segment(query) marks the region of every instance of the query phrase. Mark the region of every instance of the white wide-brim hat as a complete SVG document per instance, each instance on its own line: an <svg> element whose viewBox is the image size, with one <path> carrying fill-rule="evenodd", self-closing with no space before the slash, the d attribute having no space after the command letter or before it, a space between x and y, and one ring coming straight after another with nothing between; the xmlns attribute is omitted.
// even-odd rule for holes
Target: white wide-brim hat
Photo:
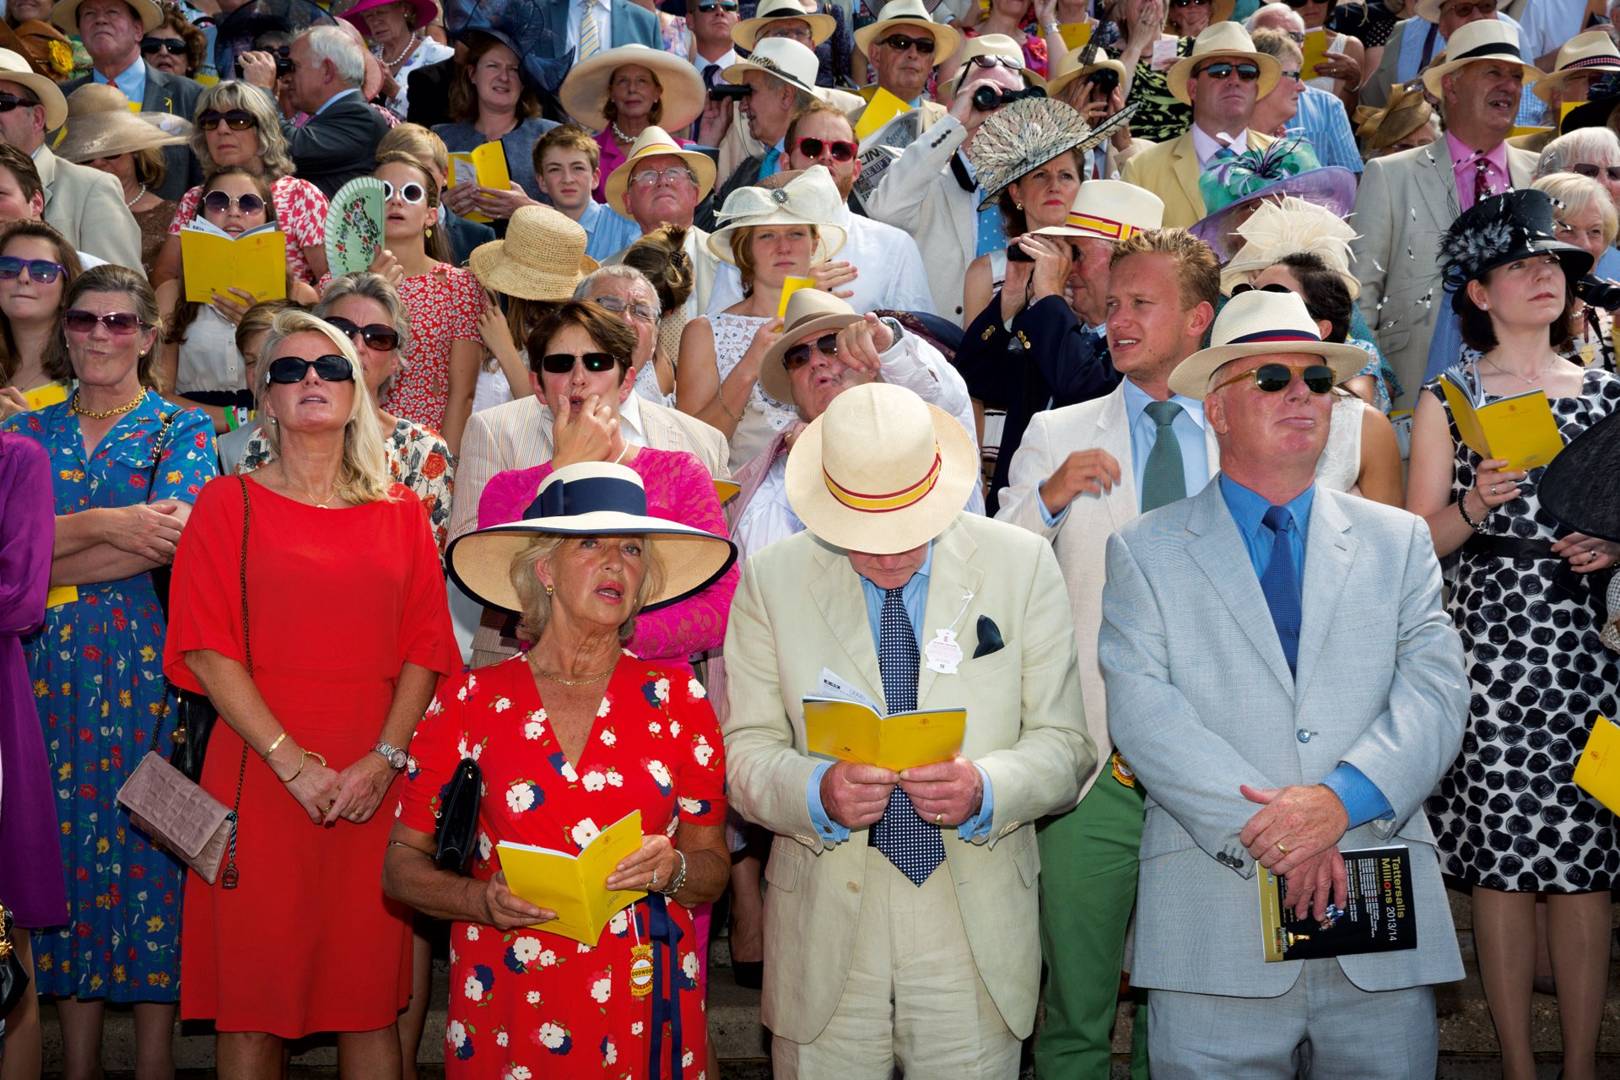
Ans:
<svg viewBox="0 0 1620 1080"><path fill-rule="evenodd" d="M836 185L826 167L819 165L810 166L779 187L740 187L730 193L716 216L719 225L707 238L709 252L722 261L736 265L731 238L740 229L770 225L814 225L818 232L818 244L811 263L825 261L841 250L847 238L846 228L834 223L843 205Z"/></svg>
<svg viewBox="0 0 1620 1080"><path fill-rule="evenodd" d="M1435 99L1444 100L1442 78L1467 64L1484 61L1506 61L1519 65L1525 82L1538 82L1544 73L1523 59L1520 49L1520 35L1514 27L1498 20L1467 22L1448 39L1444 62L1431 65L1422 74L1423 85Z"/></svg>
<svg viewBox="0 0 1620 1080"><path fill-rule="evenodd" d="M662 587L639 609L645 612L677 602L717 581L735 563L737 547L728 539L676 521L648 515L645 490L640 476L628 467L612 463L584 462L557 469L541 486L523 519L478 530L453 540L445 553L449 574L464 590L486 605L521 614L522 605L511 579L512 562L540 535L587 536L646 536L654 539L653 550L663 570Z"/></svg>
<svg viewBox="0 0 1620 1080"><path fill-rule="evenodd" d="M1356 375L1368 364L1369 354L1353 345L1323 342L1315 320L1311 318L1303 300L1297 294L1254 290L1233 297L1220 312L1211 330L1212 345L1186 358L1170 374L1169 385L1171 392L1202 401L1210 391L1211 378L1219 368L1230 361L1252 356L1295 354L1318 355L1333 371L1335 386Z"/></svg>
<svg viewBox="0 0 1620 1080"><path fill-rule="evenodd" d="M659 126L667 130L677 130L687 127L701 115L706 101L706 91L702 80L693 65L674 55L639 44L630 44L598 53L570 69L558 93L563 109L577 122L596 131L605 129L609 122L604 112L613 75L620 67L633 66L645 67L655 75L661 89Z"/></svg>
<svg viewBox="0 0 1620 1080"><path fill-rule="evenodd" d="M1192 54L1177 61L1167 72L1166 82L1172 96L1184 104L1191 104L1188 85L1194 69L1203 62L1223 57L1256 63L1260 69L1256 99L1264 98L1280 80L1282 64L1274 57L1257 51L1248 32L1238 23L1223 21L1212 23L1195 38Z"/></svg>
<svg viewBox="0 0 1620 1080"><path fill-rule="evenodd" d="M734 85L743 85L746 72L758 71L778 79L811 96L825 98L815 84L820 64L814 52L797 41L786 38L767 38L759 43L746 59L736 61L724 70L719 77Z"/></svg>

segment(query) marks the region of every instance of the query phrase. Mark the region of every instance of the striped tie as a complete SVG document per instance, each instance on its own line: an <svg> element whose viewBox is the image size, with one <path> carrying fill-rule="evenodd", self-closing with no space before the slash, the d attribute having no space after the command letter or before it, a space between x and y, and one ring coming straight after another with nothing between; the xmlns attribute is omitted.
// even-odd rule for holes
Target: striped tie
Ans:
<svg viewBox="0 0 1620 1080"><path fill-rule="evenodd" d="M576 55L576 62L590 58L602 49L597 25L593 9L595 0L578 0L580 19L579 45Z"/></svg>

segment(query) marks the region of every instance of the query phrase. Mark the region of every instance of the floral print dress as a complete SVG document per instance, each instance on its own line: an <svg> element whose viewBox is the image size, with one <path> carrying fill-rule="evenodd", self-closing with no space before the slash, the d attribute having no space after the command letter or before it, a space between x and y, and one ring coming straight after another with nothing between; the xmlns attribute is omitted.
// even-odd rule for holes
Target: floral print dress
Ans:
<svg viewBox="0 0 1620 1080"><path fill-rule="evenodd" d="M637 659L626 651L612 676L578 763L569 762L551 728L536 682L523 655L444 682L411 741L398 820L408 827L432 835L442 790L463 756L478 760L483 775L478 844L469 872L485 881L500 869L494 845L505 840L577 853L607 826L639 808L644 833L674 835L680 821L719 826L725 818L723 745L702 685L686 672ZM637 1080L648 1075L654 998L633 996L629 984L632 947L648 940L649 903L643 900L614 915L594 949L535 927L506 931L460 920L451 926L451 991L446 1051L446 1077L551 1080L579 1077ZM680 1056L686 1080L705 1080L706 1041L704 1004L696 989L698 965L690 912L670 901L668 912L681 933L676 970L681 1028ZM660 1057L667 1077L672 1033L666 1024Z"/></svg>
<svg viewBox="0 0 1620 1080"><path fill-rule="evenodd" d="M61 829L61 870L65 875L71 924L55 932L37 932L33 939L37 984L40 994L130 1002L175 1002L179 994L179 915L184 866L150 843L115 800L117 791L149 749L168 755L173 724L161 665L166 625L149 573L76 587L77 599L48 607L43 627L25 642L35 703L43 729ZM203 412L180 408L149 392L139 406L118 420L87 457L78 421L65 402L11 418L3 428L39 442L49 455L56 515L170 499L193 503L216 467L211 423Z"/></svg>

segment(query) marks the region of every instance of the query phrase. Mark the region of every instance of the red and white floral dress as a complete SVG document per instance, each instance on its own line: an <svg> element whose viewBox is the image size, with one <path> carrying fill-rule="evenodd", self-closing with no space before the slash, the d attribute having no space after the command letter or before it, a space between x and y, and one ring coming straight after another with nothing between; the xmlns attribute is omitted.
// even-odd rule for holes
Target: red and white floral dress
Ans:
<svg viewBox="0 0 1620 1080"><path fill-rule="evenodd" d="M398 818L408 827L431 835L442 791L463 756L477 760L483 774L478 846L469 872L486 881L500 868L493 847L502 840L578 852L605 827L639 808L644 832L674 835L679 821L719 826L725 819L723 743L702 685L690 673L624 654L611 678L579 761L570 764L552 730L539 691L524 655L444 681L411 742ZM507 931L459 920L451 925L452 974L446 1052L447 1078L639 1080L649 1074L654 997L633 997L630 988L631 949L648 938L649 903L645 899L614 915L594 949L533 927ZM667 908L680 933L674 974L681 1020L680 1058L686 1080L705 1080L706 1028L704 1004L696 989L697 964L691 915L672 901ZM662 1040L663 1075L668 1077L672 1026L665 1023Z"/></svg>
<svg viewBox="0 0 1620 1080"><path fill-rule="evenodd" d="M482 287L469 269L438 263L427 273L403 278L397 290L409 316L410 343L399 370L386 393L383 406L387 411L437 432L443 432L448 400L450 359L453 343L460 341L482 342L478 322L485 299Z"/></svg>

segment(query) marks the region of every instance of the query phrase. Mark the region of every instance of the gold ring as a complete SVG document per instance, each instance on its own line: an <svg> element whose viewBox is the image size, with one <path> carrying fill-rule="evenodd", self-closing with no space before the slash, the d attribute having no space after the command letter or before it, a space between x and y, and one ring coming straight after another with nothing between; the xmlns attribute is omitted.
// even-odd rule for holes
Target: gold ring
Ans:
<svg viewBox="0 0 1620 1080"><path fill-rule="evenodd" d="M1276 845L1278 852L1284 855L1287 855L1289 850L1280 840Z"/></svg>
<svg viewBox="0 0 1620 1080"><path fill-rule="evenodd" d="M936 813L935 822L936 826L943 826L943 817L942 813Z"/></svg>

